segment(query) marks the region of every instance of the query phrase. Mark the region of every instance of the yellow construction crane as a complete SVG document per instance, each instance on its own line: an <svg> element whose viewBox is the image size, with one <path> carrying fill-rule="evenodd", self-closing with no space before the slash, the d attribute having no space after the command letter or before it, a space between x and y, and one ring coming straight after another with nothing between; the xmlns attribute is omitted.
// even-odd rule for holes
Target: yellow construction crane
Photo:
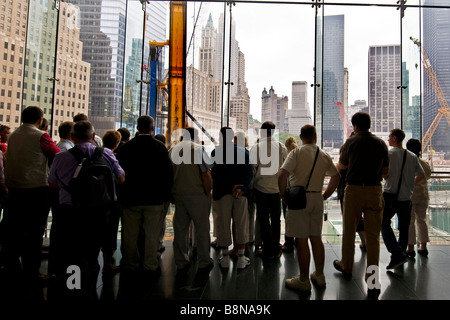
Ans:
<svg viewBox="0 0 450 320"><path fill-rule="evenodd" d="M450 125L450 109L448 105L447 101L438 81L436 75L432 66L431 65L429 58L420 41L412 37L409 38L421 49L422 55L422 62L431 84L441 107L438 112L427 131L423 137L422 142L422 153L430 142L433 135L443 116L445 116L447 120L449 127Z"/></svg>

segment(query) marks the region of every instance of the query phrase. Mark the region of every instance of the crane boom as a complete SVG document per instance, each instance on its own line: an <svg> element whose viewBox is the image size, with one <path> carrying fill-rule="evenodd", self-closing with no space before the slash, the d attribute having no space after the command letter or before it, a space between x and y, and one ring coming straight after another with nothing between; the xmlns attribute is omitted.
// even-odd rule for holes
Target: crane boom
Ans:
<svg viewBox="0 0 450 320"><path fill-rule="evenodd" d="M448 105L447 101L431 64L428 56L420 41L412 37L409 38L421 49L422 57L422 63L426 72L433 89L434 90L439 103L441 107L427 131L424 135L422 139L422 153L430 142L432 137L436 130L439 123L443 116L445 116L449 126L450 126L450 109Z"/></svg>

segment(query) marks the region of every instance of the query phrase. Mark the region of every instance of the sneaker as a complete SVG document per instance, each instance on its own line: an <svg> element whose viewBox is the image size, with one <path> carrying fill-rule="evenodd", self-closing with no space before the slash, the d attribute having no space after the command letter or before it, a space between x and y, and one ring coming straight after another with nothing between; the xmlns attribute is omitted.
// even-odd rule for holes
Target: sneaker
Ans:
<svg viewBox="0 0 450 320"><path fill-rule="evenodd" d="M292 278L288 279L285 280L285 284L288 288L300 291L311 291L311 284L309 279L306 279L308 280L302 282L300 279L300 275L297 275Z"/></svg>
<svg viewBox="0 0 450 320"><path fill-rule="evenodd" d="M392 257L390 262L386 268L389 269L393 269L398 267L402 265L407 262L407 258L406 255L402 254L403 255L394 256Z"/></svg>
<svg viewBox="0 0 450 320"><path fill-rule="evenodd" d="M247 257L243 255L238 257L237 268L238 269L245 269L249 264L250 266L250 259Z"/></svg>
<svg viewBox="0 0 450 320"><path fill-rule="evenodd" d="M324 274L317 276L315 271L311 275L311 281L317 285L319 287L326 287L326 282Z"/></svg>
<svg viewBox="0 0 450 320"><path fill-rule="evenodd" d="M229 268L230 260L230 258L228 254L227 255L223 255L219 260L219 264L221 268Z"/></svg>

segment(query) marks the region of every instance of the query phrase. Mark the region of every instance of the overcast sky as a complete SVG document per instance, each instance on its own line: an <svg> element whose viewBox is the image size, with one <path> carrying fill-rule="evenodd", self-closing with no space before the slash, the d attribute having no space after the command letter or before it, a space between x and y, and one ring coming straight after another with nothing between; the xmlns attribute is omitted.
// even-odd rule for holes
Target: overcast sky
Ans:
<svg viewBox="0 0 450 320"><path fill-rule="evenodd" d="M236 24L236 39L239 43L240 50L245 54L246 68L246 81L250 96L251 114L257 119L261 120L261 93L264 88L268 90L272 85L277 96L289 96L289 108L291 108L292 86L292 81L307 81L310 85L313 81L314 53L315 10L311 5L263 4L245 4L239 3L232 7L232 16ZM368 50L370 45L385 45L400 44L400 24L399 11L394 8L333 6L327 6L324 15L344 14L345 18L345 66L349 71L349 105L353 104L355 100L367 100L367 72ZM198 48L200 44L201 28L205 24L210 13L212 14L214 25L218 29L218 19L224 8L223 4L203 3L200 17L198 21L197 36L195 42L195 63L198 64ZM194 3L188 2L188 27L187 40L189 44L194 17L193 11ZM311 110L313 106L313 88L308 87L309 93L308 100ZM196 16L201 3L195 3ZM229 6L225 17L229 18ZM193 61L186 61L189 66Z"/></svg>

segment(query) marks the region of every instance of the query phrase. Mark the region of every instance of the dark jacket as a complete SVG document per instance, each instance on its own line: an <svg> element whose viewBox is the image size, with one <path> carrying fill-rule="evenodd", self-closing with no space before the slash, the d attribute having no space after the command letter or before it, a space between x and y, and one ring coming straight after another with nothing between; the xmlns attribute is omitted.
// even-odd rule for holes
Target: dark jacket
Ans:
<svg viewBox="0 0 450 320"><path fill-rule="evenodd" d="M166 147L150 135L139 135L124 144L117 153L117 158L126 175L125 182L119 186L118 201L126 205L159 205L164 203L170 201L171 191L173 184L173 173L172 162L170 158Z"/></svg>
<svg viewBox="0 0 450 320"><path fill-rule="evenodd" d="M214 161L214 165L211 169L213 181L213 199L218 200L228 194L232 194L234 185L241 184L243 185L244 196L248 196L250 183L253 176L253 169L249 160L249 152L244 148L229 142L226 149L222 146L218 146L211 152L211 156ZM228 159L230 161L226 161L227 157L227 152L231 151L232 149L234 153L234 158Z"/></svg>

